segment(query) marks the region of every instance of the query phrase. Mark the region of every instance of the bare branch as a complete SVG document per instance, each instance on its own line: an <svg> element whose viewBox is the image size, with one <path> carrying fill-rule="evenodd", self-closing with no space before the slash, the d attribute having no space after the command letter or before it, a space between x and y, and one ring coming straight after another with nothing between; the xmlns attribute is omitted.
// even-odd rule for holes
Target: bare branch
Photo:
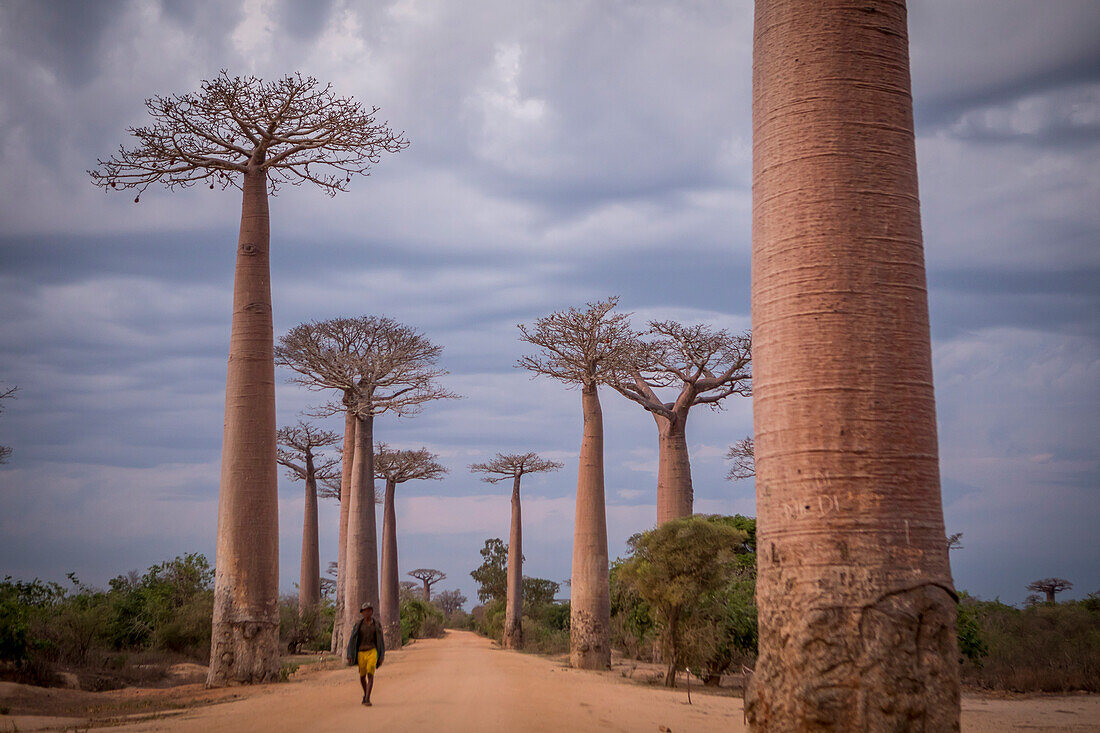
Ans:
<svg viewBox="0 0 1100 733"><path fill-rule="evenodd" d="M2 400L7 399L12 399L18 389L15 385L6 389L0 387L0 412L3 412L3 407ZM12 447L0 445L0 464L5 464L13 451Z"/></svg>
<svg viewBox="0 0 1100 733"><path fill-rule="evenodd" d="M716 331L704 325L685 326L673 321L651 321L645 337L649 338L637 352L640 356L636 370L619 373L611 386L624 396L651 412L671 420L685 419L691 406L706 405L719 410L723 399L736 394L746 396L751 394L751 346L749 334L733 335L724 330ZM670 387L680 389L674 400L668 401L660 398L655 390Z"/></svg>
<svg viewBox="0 0 1100 733"><path fill-rule="evenodd" d="M379 162L383 153L395 153L409 146L403 133L394 133L385 122L376 121L377 107L365 108L353 98L335 97L329 85L321 86L316 79L296 73L268 83L254 76L232 77L223 69L215 79L202 81L198 92L151 97L144 102L153 121L147 126L128 128L138 142L132 148L121 147L114 157L97 161L97 170L88 171L95 185L107 189L136 189L139 194L156 182L169 189L190 187L199 182L241 188L239 175L251 170L264 172L272 195L283 184L315 183L330 196L346 189L353 175L369 175L370 166Z"/></svg>
<svg viewBox="0 0 1100 733"><path fill-rule="evenodd" d="M614 381L617 375L632 368L638 360L638 342L629 326L629 314L611 314L618 301L618 297L611 297L606 300L587 304L586 309L569 308L538 319L532 329L520 323L521 340L539 347L542 353L520 357L516 365L527 370L568 383L576 383L587 389Z"/></svg>
<svg viewBox="0 0 1100 733"><path fill-rule="evenodd" d="M374 463L375 477L398 484L413 480L438 480L448 473L447 469L436 461L437 457L425 448L414 450L401 450L393 449L380 441L375 447Z"/></svg>
<svg viewBox="0 0 1100 733"><path fill-rule="evenodd" d="M314 479L321 480L337 474L336 468L340 462L339 457L326 457L318 454L317 449L337 445L340 441L340 436L333 432L322 430L306 422L300 421L294 426L285 426L277 430L276 437L278 445L277 462L287 468L289 477L298 480L307 480L312 472Z"/></svg>
<svg viewBox="0 0 1100 733"><path fill-rule="evenodd" d="M726 459L734 462L727 474L726 479L732 481L755 477L754 446L754 438L746 437L731 445L726 453Z"/></svg>
<svg viewBox="0 0 1100 733"><path fill-rule="evenodd" d="M362 415L377 415L388 412L403 416L419 413L425 403L439 399L454 399L460 397L437 384L437 380L449 372L435 366L443 349L415 330L386 317L366 316L358 318L342 318L300 324L283 336L275 350L276 363L291 368L299 375L291 380L312 389L337 389L343 394L342 409L351 409ZM333 404L327 409L337 409Z"/></svg>
<svg viewBox="0 0 1100 733"><path fill-rule="evenodd" d="M563 463L542 459L534 452L530 452L523 454L497 454L487 462L471 464L468 469L472 472L488 474L481 480L491 483L497 483L506 479L519 477L530 473L555 471L563 467Z"/></svg>

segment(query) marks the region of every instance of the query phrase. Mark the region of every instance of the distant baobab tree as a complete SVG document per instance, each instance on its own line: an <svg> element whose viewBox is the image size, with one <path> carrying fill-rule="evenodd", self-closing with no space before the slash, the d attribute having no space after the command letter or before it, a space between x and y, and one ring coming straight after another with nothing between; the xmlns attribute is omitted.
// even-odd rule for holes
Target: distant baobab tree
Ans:
<svg viewBox="0 0 1100 733"><path fill-rule="evenodd" d="M298 382L314 390L335 389L342 395L340 405L331 405L331 411L350 410L355 416L355 430L350 489L340 491L348 512L341 633L343 637L358 622L360 604L367 602L379 607L378 545L375 512L373 437L374 417L386 413L405 416L418 413L428 401L458 397L438 384L438 379L448 373L436 365L442 350L421 333L388 317L365 316L299 324L283 336L276 352L279 361L299 373Z"/></svg>
<svg viewBox="0 0 1100 733"><path fill-rule="evenodd" d="M375 446L374 467L375 477L385 481L381 559L380 606L379 613L387 649L396 649L401 647L400 588L395 503L396 485L413 480L439 480L449 471L436 461L437 457L425 448L414 450L396 450L380 442Z"/></svg>
<svg viewBox="0 0 1100 733"><path fill-rule="evenodd" d="M701 325L686 326L673 321L651 321L646 336L650 338L642 352L645 357L611 384L619 393L638 404L653 415L658 429L657 524L693 514L693 491L686 428L690 410L700 404L719 410L724 399L733 395L751 396L751 345L749 334L737 335ZM673 401L666 401L656 391L663 388L672 388L678 391Z"/></svg>
<svg viewBox="0 0 1100 733"><path fill-rule="evenodd" d="M445 573L436 569L422 568L418 568L406 574L421 581L423 589L423 598L425 602L431 602L431 587L447 577Z"/></svg>
<svg viewBox="0 0 1100 733"><path fill-rule="evenodd" d="M162 183L168 190L203 185L239 188L243 193L235 278L225 405L212 637L208 686L262 682L278 676L278 513L272 317L270 287L268 198L283 184L313 183L329 195L345 190L354 174L366 174L384 153L395 153L407 147L406 139L375 119L377 108L366 109L353 99L336 97L330 86L295 73L269 83L253 76L232 78L224 71L215 78L201 82L199 92L151 97L144 102L153 122L128 129L137 142L89 170L93 183L105 190L136 190L135 203L149 186Z"/></svg>
<svg viewBox="0 0 1100 733"><path fill-rule="evenodd" d="M758 561L759 656L745 695L745 712L750 731L805 730L959 730L959 671L956 626L957 596L950 571L941 499L926 282L920 220L905 0L756 0L753 61L753 191L751 300Z"/></svg>
<svg viewBox="0 0 1100 733"><path fill-rule="evenodd" d="M1061 578L1052 577L1038 580L1032 582L1027 586L1027 590L1045 594L1045 601L1049 604L1054 604L1056 594L1073 588L1073 584L1068 580Z"/></svg>
<svg viewBox="0 0 1100 733"><path fill-rule="evenodd" d="M317 481L335 476L338 459L321 455L319 450L336 444L340 438L336 433L323 430L300 420L295 426L285 426L277 430L277 461L287 469L290 478L304 481L305 490L299 594L299 618L310 618L319 606L321 599L318 526Z"/></svg>
<svg viewBox="0 0 1100 733"><path fill-rule="evenodd" d="M752 437L746 437L730 445L725 457L733 462L726 476L726 480L735 481L755 477L754 441Z"/></svg>
<svg viewBox="0 0 1100 733"><path fill-rule="evenodd" d="M604 483L602 411L598 395L598 385L611 383L626 368L637 361L637 342L630 327L628 314L611 314L619 299L613 298L588 304L585 309L570 308L538 319L532 328L520 324L521 340L539 348L538 354L521 358L516 365L534 373L580 387L583 419L583 433L579 460L572 567L570 660L573 667L586 669L604 669L610 667L610 607L607 534Z"/></svg>
<svg viewBox="0 0 1100 733"><path fill-rule="evenodd" d="M446 617L450 617L455 613L463 608L463 606L468 600L459 589L442 591L437 594L434 601L443 612Z"/></svg>
<svg viewBox="0 0 1100 733"><path fill-rule="evenodd" d="M18 387L4 388L0 387L0 401L13 398ZM0 464L6 463L12 452L12 448L8 446L4 446L0 445ZM0 402L0 413L3 409L2 402Z"/></svg>
<svg viewBox="0 0 1100 733"><path fill-rule="evenodd" d="M511 515L511 525L508 558L507 593L503 642L505 648L523 648L522 621L523 595L522 555L522 527L520 489L522 475L531 473L555 471L563 467L562 463L543 459L533 452L522 454L498 454L487 462L472 464L469 468L472 472L487 474L482 480L493 484L512 478Z"/></svg>

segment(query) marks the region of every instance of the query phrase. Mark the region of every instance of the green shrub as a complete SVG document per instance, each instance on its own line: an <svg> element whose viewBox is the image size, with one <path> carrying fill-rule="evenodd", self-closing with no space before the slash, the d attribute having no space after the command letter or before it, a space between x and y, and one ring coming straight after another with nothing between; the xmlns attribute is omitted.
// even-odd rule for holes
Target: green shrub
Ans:
<svg viewBox="0 0 1100 733"><path fill-rule="evenodd" d="M402 638L402 644L407 643L410 639L421 638L433 638L442 636L444 632L444 619L442 611L435 606L418 598L407 598L400 603L400 614Z"/></svg>
<svg viewBox="0 0 1100 733"><path fill-rule="evenodd" d="M967 634L976 636L985 653L974 660L964 649L963 677L966 682L979 687L1020 692L1064 692L1077 691L1100 692L1100 612L1091 610L1086 603L1069 601L1063 603L1034 605L1021 610L997 601L984 601L964 596L960 608L960 630L967 628Z"/></svg>

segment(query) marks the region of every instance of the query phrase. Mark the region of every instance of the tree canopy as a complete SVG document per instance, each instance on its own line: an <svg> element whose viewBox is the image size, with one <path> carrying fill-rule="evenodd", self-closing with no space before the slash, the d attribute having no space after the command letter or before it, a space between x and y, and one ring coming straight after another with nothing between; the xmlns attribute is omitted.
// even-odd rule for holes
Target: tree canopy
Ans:
<svg viewBox="0 0 1100 733"><path fill-rule="evenodd" d="M214 79L201 81L199 92L162 96L156 95L144 101L153 122L127 130L138 140L132 148L121 146L112 158L97 161L97 170L88 171L95 185L107 189L136 189L139 194L156 182L170 189L191 187L198 183L242 188L238 176L251 169L265 171L269 193L275 193L282 184L314 183L330 196L346 190L353 174L367 175L372 165L380 161L382 153L397 153L409 144L403 133L394 133L385 122L376 121L377 107L366 108L352 98L337 97L329 84L323 85L314 78L296 73L270 82L254 76L230 76L224 69Z"/></svg>
<svg viewBox="0 0 1100 733"><path fill-rule="evenodd" d="M478 595L480 601L484 603L493 600L505 600L507 595L507 567L508 545L498 538L486 539L484 546L480 551L484 563L469 574L479 584Z"/></svg>
<svg viewBox="0 0 1100 733"><path fill-rule="evenodd" d="M528 473L555 471L561 468L563 463L542 459L535 453L529 452L522 454L503 454L499 453L487 462L471 464L469 468L470 472L487 474L481 480L490 483L497 483L506 479L519 477Z"/></svg>

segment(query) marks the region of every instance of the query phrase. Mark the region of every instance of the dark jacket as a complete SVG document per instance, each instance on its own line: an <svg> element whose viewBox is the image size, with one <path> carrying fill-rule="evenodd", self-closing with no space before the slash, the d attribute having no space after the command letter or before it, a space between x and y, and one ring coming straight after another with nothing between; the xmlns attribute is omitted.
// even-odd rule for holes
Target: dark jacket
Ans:
<svg viewBox="0 0 1100 733"><path fill-rule="evenodd" d="M357 663L357 657L362 619L356 624L349 640L346 657L349 665L353 665ZM375 618L375 647L377 651L377 661L376 666L380 667L382 665L385 653L385 647L381 625Z"/></svg>

